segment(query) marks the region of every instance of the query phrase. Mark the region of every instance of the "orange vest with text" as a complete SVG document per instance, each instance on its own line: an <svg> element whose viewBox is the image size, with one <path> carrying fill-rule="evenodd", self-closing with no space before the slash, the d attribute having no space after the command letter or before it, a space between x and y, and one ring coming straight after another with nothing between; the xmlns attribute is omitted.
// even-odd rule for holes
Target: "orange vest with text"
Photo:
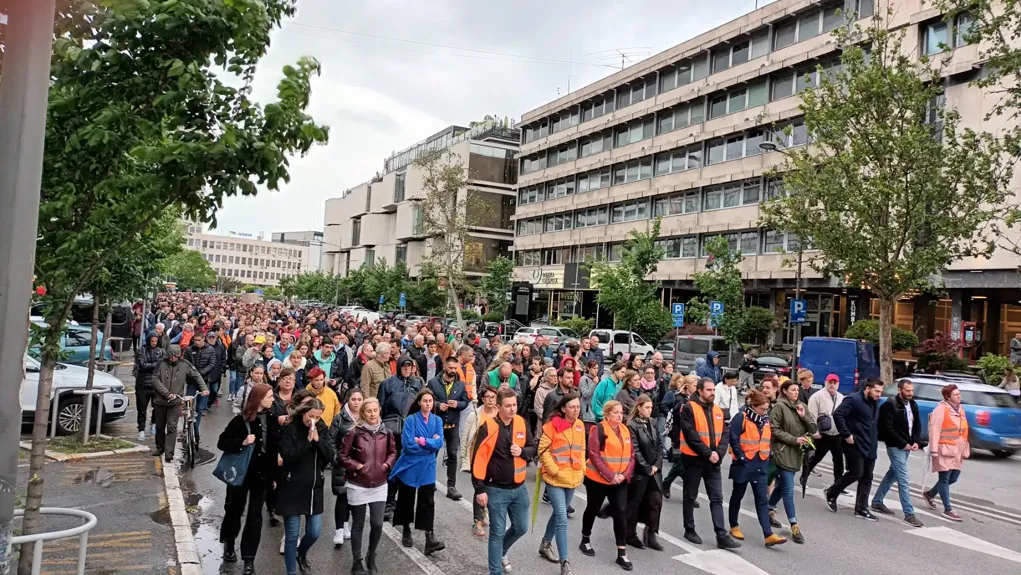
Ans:
<svg viewBox="0 0 1021 575"><path fill-rule="evenodd" d="M486 479L488 464L496 446L499 435L498 423L493 418L486 418L483 423L487 430L486 437L478 447L472 467L472 473L475 478L482 481ZM512 422L512 443L524 449L527 437L524 419L516 414ZM523 483L526 478L526 461L520 457L514 457L514 483Z"/></svg>
<svg viewBox="0 0 1021 575"><path fill-rule="evenodd" d="M696 429L700 439L705 445L711 449L716 447L710 444L710 435L709 424L701 405L694 401L690 401ZM723 440L722 436L724 424L724 417L722 409L714 404L712 407L714 436L718 444ZM691 456L699 455L685 443L680 448L681 453Z"/></svg>
<svg viewBox="0 0 1021 575"><path fill-rule="evenodd" d="M601 453L603 460L614 474L623 474L629 465L632 454L632 444L629 430L626 425L620 424L618 428L620 435L619 439L608 422L604 421L600 423L605 439L605 443ZM586 477L591 480L603 484L610 485L611 483L604 478L590 460L586 466Z"/></svg>
<svg viewBox="0 0 1021 575"><path fill-rule="evenodd" d="M768 460L771 454L771 448L770 444L771 436L771 429L768 423L764 424L760 435L759 427L745 416L743 432L740 437L740 446L745 455L746 459L750 460L756 457L762 460ZM736 454L733 454L734 460L738 459Z"/></svg>
<svg viewBox="0 0 1021 575"><path fill-rule="evenodd" d="M470 400L474 401L476 398L476 376L473 364L470 363L463 365L458 361L457 368L458 375L465 384L467 394Z"/></svg>

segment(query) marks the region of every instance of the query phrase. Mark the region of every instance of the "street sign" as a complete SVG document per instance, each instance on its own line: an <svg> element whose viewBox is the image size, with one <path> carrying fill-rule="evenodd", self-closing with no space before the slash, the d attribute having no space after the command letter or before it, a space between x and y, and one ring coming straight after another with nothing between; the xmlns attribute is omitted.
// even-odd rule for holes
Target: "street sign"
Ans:
<svg viewBox="0 0 1021 575"><path fill-rule="evenodd" d="M261 289L256 289L254 293L257 295L262 296L263 294L263 290Z"/></svg>
<svg viewBox="0 0 1021 575"><path fill-rule="evenodd" d="M676 329L684 326L684 322L685 306L683 303L673 303L671 307L672 316L673 320L673 325Z"/></svg>
<svg viewBox="0 0 1021 575"><path fill-rule="evenodd" d="M405 308L406 306L406 294L405 292L401 292L399 296L399 307L401 308Z"/></svg>
<svg viewBox="0 0 1021 575"><path fill-rule="evenodd" d="M714 328L717 327L717 318L724 313L724 306L723 302L715 301L710 301L710 309L709 326Z"/></svg>
<svg viewBox="0 0 1021 575"><path fill-rule="evenodd" d="M790 325L798 325L806 323L807 309L807 304L805 299L792 299L790 310Z"/></svg>
<svg viewBox="0 0 1021 575"><path fill-rule="evenodd" d="M383 295L381 295L378 301L381 306L383 304L385 300L385 296Z"/></svg>

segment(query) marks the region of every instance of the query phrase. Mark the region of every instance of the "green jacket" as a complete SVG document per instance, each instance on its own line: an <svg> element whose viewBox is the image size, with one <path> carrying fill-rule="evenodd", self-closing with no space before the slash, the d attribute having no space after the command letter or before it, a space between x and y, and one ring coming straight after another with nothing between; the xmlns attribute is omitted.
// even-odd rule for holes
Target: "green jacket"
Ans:
<svg viewBox="0 0 1021 575"><path fill-rule="evenodd" d="M495 369L488 372L488 382L491 387L498 389L501 383L499 375L499 369ZM518 375L512 372L508 380L509 387L516 390L518 382Z"/></svg>
<svg viewBox="0 0 1021 575"><path fill-rule="evenodd" d="M592 410L595 416L595 420L597 423L602 421L603 417L603 405L608 401L613 400L622 387L622 382L614 382L610 376L606 376L598 385L592 395Z"/></svg>
<svg viewBox="0 0 1021 575"><path fill-rule="evenodd" d="M773 462L780 468L792 471L800 471L803 464L803 451L797 444L797 439L807 434L814 434L817 428L815 423L809 416L805 405L805 415L800 418L796 410L796 404L785 397L781 397L773 407L770 413L770 424L772 435L771 446Z"/></svg>

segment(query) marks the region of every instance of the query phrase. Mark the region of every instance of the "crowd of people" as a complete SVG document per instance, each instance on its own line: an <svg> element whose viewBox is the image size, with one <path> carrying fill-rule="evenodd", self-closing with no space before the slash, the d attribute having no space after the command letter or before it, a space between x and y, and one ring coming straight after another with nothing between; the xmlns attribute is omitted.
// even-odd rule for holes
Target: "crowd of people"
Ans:
<svg viewBox="0 0 1021 575"><path fill-rule="evenodd" d="M344 312L280 302L247 303L221 295L160 294L143 320L147 335L134 353L139 436L155 435L155 454L173 462L181 401L195 397L197 442L202 414L220 406L221 394L235 414L215 444L224 453L252 452L242 485L227 485L220 536L224 562L243 561L243 574L252 575L263 529L263 506L271 526L284 525L280 549L288 575L310 575L309 551L322 533L327 479L335 496L333 545L350 542L354 575L379 573L378 547L385 521L400 529L402 546L415 546L415 531L423 532L422 551L428 556L446 548L435 528L437 461L442 454L447 498L457 501L470 489L473 511L470 532L488 540L488 573L502 575L512 570L508 552L527 531L530 499L526 481L527 466L535 464L543 481L542 498L552 509L537 553L570 575L569 523L575 491L584 484L586 498L577 550L590 557L597 553L591 538L598 519L611 519L617 566L632 571L627 549L663 550L658 538L661 510L674 481L681 480L684 539L701 546L694 513L703 484L717 547L735 550L746 538L738 522L742 500L750 488L765 546L785 544L776 510L782 501L792 542L807 541L795 511L795 493L827 454L833 459L834 481L824 494L828 508L838 513L837 496L857 482L853 516L875 522L875 513L893 514L883 500L896 481L905 523L922 526L911 505L907 462L912 452L926 448L910 381L899 381L897 396L879 406L883 383L871 379L847 397L839 392L839 377L828 373L823 390L813 389L814 373L800 370L795 381L769 374L759 384L742 372L725 372L712 352L689 374L679 374L658 352L647 359L632 355L608 366L596 337L553 347L541 334L531 342L482 337L474 328L450 327L441 322L358 321ZM969 456L967 423L956 386L948 385L928 424L932 467L940 479L922 498L934 510L939 496L947 520L960 521L950 502L950 486L958 480L963 459ZM884 442L891 464L876 492L869 497L880 442ZM724 515L722 465L729 457L730 513Z"/></svg>

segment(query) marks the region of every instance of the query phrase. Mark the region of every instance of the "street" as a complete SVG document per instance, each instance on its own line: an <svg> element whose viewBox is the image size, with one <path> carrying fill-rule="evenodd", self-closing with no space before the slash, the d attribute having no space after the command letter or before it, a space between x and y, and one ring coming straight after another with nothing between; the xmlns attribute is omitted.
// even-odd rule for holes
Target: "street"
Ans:
<svg viewBox="0 0 1021 575"><path fill-rule="evenodd" d="M917 494L912 499L925 528L911 528L898 517L881 516L878 524L852 518L851 497L840 497L840 513L834 514L826 509L821 493L832 478L826 460L819 467L824 477L812 477L806 499L796 494L797 516L807 541L803 546L791 542L768 550L762 544L750 493L744 499L740 521L747 540L737 552L716 551L707 499L701 495L701 508L696 510L696 526L705 543L698 548L681 539L681 482L674 484L672 499L664 502L661 537L665 551L628 549L628 555L639 572L710 573L717 575L785 574L823 566L833 575L890 572L927 571L1005 573L1021 573L1021 553L1015 551L1021 530L1021 513L1009 495L1021 482L1021 458L1002 460L977 452L965 465L960 482L954 486L954 505L966 521L957 525L931 512ZM486 574L486 541L471 534L471 505L467 497L456 503L444 497L445 470L439 462L435 529L447 548L427 558L420 553L425 536L415 533L415 550L399 546L400 533L387 526L381 545L381 573ZM217 538L224 494L224 485L210 475L216 461L210 453L196 469L182 475L185 491L194 490L199 509L195 534L205 574L240 572L240 564L222 569ZM583 487L576 492L568 536L572 566L576 573L617 573L611 524L608 520L597 520L591 541L598 555L586 558L577 549L585 500ZM556 573L559 568L536 555L550 507L540 503L536 524L508 555L515 573ZM323 534L309 558L315 570L330 565L330 572L345 573L350 570L350 550L333 550L333 496L327 488ZM256 567L260 573L280 572L283 558L277 553L282 527L271 528L266 524ZM225 403L203 419L204 449L209 447L232 416ZM921 457L912 463L913 486L921 484ZM472 492L467 473L458 477L458 488L464 495ZM876 484L888 466L883 450L876 468ZM886 505L899 512L899 503L895 489L886 497ZM785 524L783 534L790 535L781 503L777 514ZM724 469L724 494L729 497L731 487ZM535 468L530 466L527 483L532 490Z"/></svg>

